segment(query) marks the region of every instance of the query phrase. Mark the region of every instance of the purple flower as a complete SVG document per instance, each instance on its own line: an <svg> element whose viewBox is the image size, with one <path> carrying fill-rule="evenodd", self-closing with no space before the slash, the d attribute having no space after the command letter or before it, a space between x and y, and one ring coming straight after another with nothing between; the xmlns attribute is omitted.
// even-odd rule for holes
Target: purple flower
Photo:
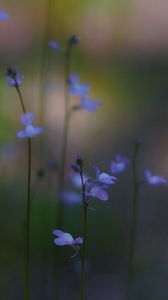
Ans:
<svg viewBox="0 0 168 300"><path fill-rule="evenodd" d="M24 76L19 74L18 69L17 67L12 68L14 69L10 68L7 68L5 72L6 77L8 84L8 86L13 87L19 87L22 83L24 79Z"/></svg>
<svg viewBox="0 0 168 300"><path fill-rule="evenodd" d="M80 84L79 81L79 75L78 73L74 73L70 75L68 82L70 86L69 93L76 96L84 97L86 96L88 91L90 88L90 84L86 83Z"/></svg>
<svg viewBox="0 0 168 300"><path fill-rule="evenodd" d="M112 161L110 164L110 169L111 173L116 174L120 173L126 170L128 166L129 162L128 158L124 156L118 154L118 155L115 156L115 160L117 161Z"/></svg>
<svg viewBox="0 0 168 300"><path fill-rule="evenodd" d="M108 185L115 184L117 180L117 178L106 173L105 172L101 173L98 167L95 167L96 173L96 181L100 183L106 184Z"/></svg>
<svg viewBox="0 0 168 300"><path fill-rule="evenodd" d="M32 121L33 122L35 118L33 113L32 112L28 112L28 113L23 114L22 113L20 118L22 123L25 127L24 129L18 132L17 133L17 137L20 138L31 138L42 133L44 129L42 128L44 127L36 127L32 125Z"/></svg>
<svg viewBox="0 0 168 300"><path fill-rule="evenodd" d="M0 20L5 21L9 19L9 15L4 11L0 10Z"/></svg>
<svg viewBox="0 0 168 300"><path fill-rule="evenodd" d="M76 192L63 192L61 195L61 197L64 203L70 205L81 204L82 202L82 195Z"/></svg>
<svg viewBox="0 0 168 300"><path fill-rule="evenodd" d="M92 187L91 185L90 191L86 192L86 196L93 198L95 198L99 200L106 201L109 199L109 195L103 188L103 187L97 185L93 185Z"/></svg>
<svg viewBox="0 0 168 300"><path fill-rule="evenodd" d="M153 185L159 185L166 184L167 182L167 180L163 177L159 175L152 175L151 171L150 170L146 170L145 173L145 177L148 183L148 184Z"/></svg>
<svg viewBox="0 0 168 300"><path fill-rule="evenodd" d="M81 181L81 177L79 173L75 172L72 172L70 176L70 179L72 183L76 188L80 188L81 190L82 185ZM88 179L88 176L84 173L83 174L83 179L85 183Z"/></svg>
<svg viewBox="0 0 168 300"><path fill-rule="evenodd" d="M100 106L101 104L99 100L94 100L90 99L87 97L80 97L80 104L79 108L81 108L87 111L91 111L92 112L96 111Z"/></svg>
<svg viewBox="0 0 168 300"><path fill-rule="evenodd" d="M56 51L60 49L60 48L59 44L55 41L54 40L50 40L48 43L49 47Z"/></svg>
<svg viewBox="0 0 168 300"><path fill-rule="evenodd" d="M57 236L57 237L58 238L54 239L54 243L59 246L63 246L67 245L69 246L78 245L82 245L83 243L83 239L82 237L78 237L74 239L70 233L66 233L60 230L55 230L54 229L53 234Z"/></svg>

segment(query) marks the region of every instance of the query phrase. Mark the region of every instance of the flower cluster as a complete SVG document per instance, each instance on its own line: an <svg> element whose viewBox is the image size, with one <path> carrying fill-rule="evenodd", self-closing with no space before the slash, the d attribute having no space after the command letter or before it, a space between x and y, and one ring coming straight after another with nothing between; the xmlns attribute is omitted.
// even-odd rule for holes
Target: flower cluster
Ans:
<svg viewBox="0 0 168 300"><path fill-rule="evenodd" d="M26 113L21 115L20 119L22 123L25 127L24 129L17 132L17 137L20 138L31 138L36 136L42 133L44 129L42 128L44 127L36 127L33 125L32 124L35 118L33 113L32 112L28 112Z"/></svg>
<svg viewBox="0 0 168 300"><path fill-rule="evenodd" d="M7 68L5 72L6 77L8 84L8 86L12 87L16 87L16 88L20 86L22 83L24 79L24 76L19 74L18 68L16 67L12 68Z"/></svg>
<svg viewBox="0 0 168 300"><path fill-rule="evenodd" d="M80 100L80 102L78 105L74 105L73 109L75 110L82 109L93 112L97 110L100 106L100 101L98 100L94 100L90 99L88 92L90 88L90 84L88 83L80 83L79 80L80 75L78 73L74 73L72 74L71 74L68 80L69 88L69 92L71 95L78 96Z"/></svg>

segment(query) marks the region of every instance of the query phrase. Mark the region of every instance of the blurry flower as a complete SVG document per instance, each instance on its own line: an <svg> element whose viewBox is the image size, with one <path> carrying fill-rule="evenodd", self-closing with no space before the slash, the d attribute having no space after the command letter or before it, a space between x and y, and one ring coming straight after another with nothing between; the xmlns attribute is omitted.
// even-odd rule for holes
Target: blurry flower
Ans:
<svg viewBox="0 0 168 300"><path fill-rule="evenodd" d="M82 195L76 192L63 192L61 195L61 197L64 203L70 205L81 204L82 202Z"/></svg>
<svg viewBox="0 0 168 300"><path fill-rule="evenodd" d="M0 10L0 20L5 21L9 19L9 15L4 11Z"/></svg>
<svg viewBox="0 0 168 300"><path fill-rule="evenodd" d="M117 180L117 178L106 173L105 172L101 173L98 167L95 167L96 173L96 181L102 183L109 185L110 184L115 184Z"/></svg>
<svg viewBox="0 0 168 300"><path fill-rule="evenodd" d="M86 83L80 84L79 81L79 75L78 73L74 73L70 75L68 82L70 86L69 93L76 96L84 97L86 96L88 91L90 87L90 84Z"/></svg>
<svg viewBox="0 0 168 300"><path fill-rule="evenodd" d="M25 125L25 128L22 130L18 132L17 133L17 137L20 138L31 138L42 133L44 129L42 128L44 127L36 127L32 125L32 121L33 122L35 118L33 113L31 112L27 112L29 113L21 114L20 120L21 119L22 124Z"/></svg>
<svg viewBox="0 0 168 300"><path fill-rule="evenodd" d="M118 155L115 156L115 160L117 161L112 161L110 164L110 169L111 173L116 174L120 173L126 170L128 166L129 163L129 159L126 157L118 154Z"/></svg>
<svg viewBox="0 0 168 300"><path fill-rule="evenodd" d="M97 185L93 185L87 193L86 191L86 196L93 198L95 198L99 200L106 201L109 199L109 194L105 191L103 187Z"/></svg>
<svg viewBox="0 0 168 300"><path fill-rule="evenodd" d="M60 49L60 48L59 44L55 41L54 40L50 40L48 43L49 47L56 51Z"/></svg>
<svg viewBox="0 0 168 300"><path fill-rule="evenodd" d="M75 110L84 109L84 110L93 112L97 110L100 106L101 104L99 100L94 100L90 99L86 96L84 97L80 97L80 104L78 105L74 105L73 108Z"/></svg>
<svg viewBox="0 0 168 300"><path fill-rule="evenodd" d="M82 187L81 178L80 174L76 172L72 172L70 175L70 179L72 183L76 188L80 188ZM83 174L83 179L85 183L88 179L87 175L84 173Z"/></svg>
<svg viewBox="0 0 168 300"><path fill-rule="evenodd" d="M19 87L22 83L24 79L24 76L19 74L18 69L17 67L12 68L14 69L10 68L7 68L5 72L6 77L8 84L8 86L13 87Z"/></svg>
<svg viewBox="0 0 168 300"><path fill-rule="evenodd" d="M152 175L151 171L150 170L146 170L145 173L145 177L148 183L148 184L153 185L159 185L166 184L167 182L167 180L163 177L159 175Z"/></svg>
<svg viewBox="0 0 168 300"><path fill-rule="evenodd" d="M68 245L70 246L75 245L82 245L83 243L83 238L81 237L77 237L75 240L70 233L66 233L60 230L55 230L54 229L53 234L57 236L57 237L58 238L54 239L54 243L59 246L63 246Z"/></svg>

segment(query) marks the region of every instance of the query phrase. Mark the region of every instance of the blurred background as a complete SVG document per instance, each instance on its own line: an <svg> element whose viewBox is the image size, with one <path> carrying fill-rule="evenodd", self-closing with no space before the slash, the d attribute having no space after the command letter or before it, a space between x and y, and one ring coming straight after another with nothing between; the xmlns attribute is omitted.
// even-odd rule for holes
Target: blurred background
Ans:
<svg viewBox="0 0 168 300"><path fill-rule="evenodd" d="M55 52L48 47L48 40L55 40L64 47L70 34L80 35L81 43L73 49L71 64L71 72L80 72L81 82L89 82L91 86L91 98L101 100L101 108L95 112L77 111L71 120L68 141L68 152L66 166L66 177L68 189L74 190L69 181L70 167L78 153L84 158L86 173L94 176L93 166L98 165L102 171L109 172L109 165L117 152L131 159L135 138L143 139L139 157L139 178L144 180L144 170L149 168L156 174L161 174L168 179L168 144L167 140L168 124L168 20L167 16L168 4L166 0L155 1L149 0L70 0L34 0L25 1L17 0L11 1L1 0L0 9L10 15L7 21L0 20L0 88L1 92L0 103L0 156L1 160L0 203L0 223L1 231L0 254L0 300L23 299L23 274L24 260L23 241L26 198L27 152L24 140L17 140L16 133L22 126L19 119L21 108L15 88L8 88L4 74L5 68L17 66L25 78L21 88L27 109L36 113L36 123L45 126L44 134L33 140L33 157L31 241L31 300L56 299L52 256L56 250L52 234L56 212L54 210L57 192L58 170L60 155L63 123L64 79L64 59L62 54ZM89 210L87 260L87 300L124 300L125 296L128 256L128 243L130 224L132 193L132 176L130 167L126 172L118 176L118 183L110 189L110 200L104 203L95 201L93 205L96 211ZM168 295L168 221L167 217L168 209L167 186L151 187L147 186L140 194L138 208L138 228L137 233L133 292L135 300L168 300ZM63 252L63 267L59 288L59 299L79 299L79 263L77 258L71 259L72 250L60 248L58 252ZM76 236L81 233L81 205L66 207L64 218L64 230ZM41 177L37 171L41 169L45 171ZM43 102L43 116L41 114Z"/></svg>

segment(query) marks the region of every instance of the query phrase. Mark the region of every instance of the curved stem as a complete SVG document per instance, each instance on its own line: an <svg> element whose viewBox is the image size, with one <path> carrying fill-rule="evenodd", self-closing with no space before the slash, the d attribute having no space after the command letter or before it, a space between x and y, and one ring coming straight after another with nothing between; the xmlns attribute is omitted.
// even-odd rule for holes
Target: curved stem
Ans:
<svg viewBox="0 0 168 300"><path fill-rule="evenodd" d="M23 99L19 86L16 86L16 90L17 90L21 105L23 112L24 113L26 113L26 110Z"/></svg>
<svg viewBox="0 0 168 300"><path fill-rule="evenodd" d="M135 244L137 228L137 224L138 206L138 200L139 188L139 184L137 176L137 160L139 149L140 144L139 142L135 142L133 154L132 165L133 186L133 195L132 212L131 225L131 229L129 245L129 249L128 266L128 277L127 292L126 299L129 300L131 299L131 288L133 276L133 265L135 250Z"/></svg>
<svg viewBox="0 0 168 300"><path fill-rule="evenodd" d="M81 166L80 173L82 185L82 189L83 207L83 241L83 245L81 251L81 271L80 288L80 300L84 300L85 282L85 257L86 247L87 229L87 209L88 205L86 200L85 191L85 186L83 178L83 173L82 168Z"/></svg>

